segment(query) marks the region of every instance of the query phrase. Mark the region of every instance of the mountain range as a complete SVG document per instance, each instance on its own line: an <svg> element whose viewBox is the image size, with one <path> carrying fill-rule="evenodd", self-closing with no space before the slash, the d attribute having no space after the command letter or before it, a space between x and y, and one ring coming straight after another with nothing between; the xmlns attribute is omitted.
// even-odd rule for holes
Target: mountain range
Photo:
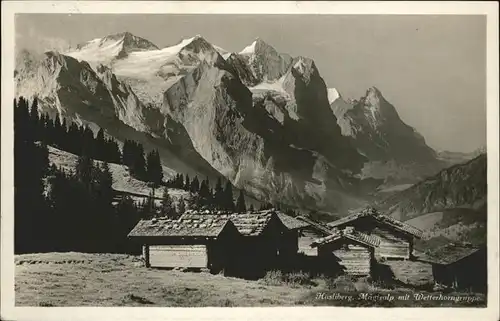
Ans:
<svg viewBox="0 0 500 321"><path fill-rule="evenodd" d="M229 52L209 42L199 35L180 41L177 45L161 48L143 38L126 32L88 41L67 52L49 52L39 55L23 50L17 55L15 73L16 95L32 99L38 96L40 111L95 128L101 127L118 140L132 139L142 143L146 149L158 149L164 165L174 171L211 177L223 176L254 198L271 203L278 202L301 208L340 212L366 203L366 194L382 183L414 183L458 161L456 157L444 159L425 143L425 139L413 128L402 121L395 108L376 87L370 87L360 99L344 99L336 89L327 86L313 59L281 53L261 39L257 39L238 53Z"/></svg>

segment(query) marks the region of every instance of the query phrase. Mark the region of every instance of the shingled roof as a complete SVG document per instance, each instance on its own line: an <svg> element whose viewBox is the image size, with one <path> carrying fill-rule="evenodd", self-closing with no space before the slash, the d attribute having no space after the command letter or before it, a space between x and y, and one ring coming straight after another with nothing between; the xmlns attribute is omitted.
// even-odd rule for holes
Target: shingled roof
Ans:
<svg viewBox="0 0 500 321"><path fill-rule="evenodd" d="M207 217L187 218L180 218L179 220L163 219L141 220L128 235L130 237L135 237L139 236L144 237L179 236L202 237L217 237L228 223L228 218L220 218L212 215Z"/></svg>
<svg viewBox="0 0 500 321"><path fill-rule="evenodd" d="M484 248L484 246L474 246L469 244L457 243L450 243L431 250L420 257L421 260L445 265L453 263L471 255Z"/></svg>
<svg viewBox="0 0 500 321"><path fill-rule="evenodd" d="M389 216L381 214L375 209L371 207L368 207L359 212L349 215L333 222L327 224L330 228L334 228L349 224L358 219L366 217L371 217L380 222L401 231L414 236L421 239L423 233L422 231L408 224L395 219Z"/></svg>
<svg viewBox="0 0 500 321"><path fill-rule="evenodd" d="M306 217L300 216L298 216L297 219L302 221L308 224L308 226L312 227L314 229L322 233L327 235L331 235L333 233L333 229L328 226L321 223L315 221Z"/></svg>
<svg viewBox="0 0 500 321"><path fill-rule="evenodd" d="M277 214L279 218L286 227L291 230L306 227L311 225L307 222L293 217L283 213L279 212Z"/></svg>
<svg viewBox="0 0 500 321"><path fill-rule="evenodd" d="M222 231L225 224L230 221L243 236L255 236L261 234L274 215L280 220L287 229L294 229L308 226L309 224L282 213L276 211L272 209L270 210L249 212L245 213L230 213L218 211L187 211L176 220L168 219L163 219L141 220L128 235L132 237L139 236L190 236L215 237Z"/></svg>
<svg viewBox="0 0 500 321"><path fill-rule="evenodd" d="M348 227L342 230L337 229L333 230L331 235L322 238L316 239L312 244L311 242L311 247L317 247L326 244L334 242L343 238L350 239L374 248L380 246L380 239L355 230L353 227Z"/></svg>

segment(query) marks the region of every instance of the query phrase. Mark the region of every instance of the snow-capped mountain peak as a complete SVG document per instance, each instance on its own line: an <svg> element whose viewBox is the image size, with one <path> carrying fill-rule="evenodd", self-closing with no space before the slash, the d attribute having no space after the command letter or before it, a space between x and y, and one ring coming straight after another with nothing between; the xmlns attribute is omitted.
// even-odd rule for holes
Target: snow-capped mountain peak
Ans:
<svg viewBox="0 0 500 321"><path fill-rule="evenodd" d="M242 50L239 54L245 61L254 77L258 83L268 81L274 81L278 79L286 73L290 66L292 59L289 55L279 53L276 49L260 38L256 38L253 42Z"/></svg>
<svg viewBox="0 0 500 321"><path fill-rule="evenodd" d="M277 55L279 54L274 47L273 47L260 38L256 38L253 42L242 50L239 54L244 55L258 55L263 54L270 55Z"/></svg>
<svg viewBox="0 0 500 321"><path fill-rule="evenodd" d="M255 53L256 41L255 41L250 44L250 45L246 47L241 51L240 50L240 54L251 54Z"/></svg>
<svg viewBox="0 0 500 321"><path fill-rule="evenodd" d="M158 50L157 46L148 40L134 35L129 32L120 33L109 35L102 38L97 38L83 44L78 45L75 50L65 53L66 54L79 60L83 60L91 62L109 62L114 59L126 57L129 53L143 51Z"/></svg>

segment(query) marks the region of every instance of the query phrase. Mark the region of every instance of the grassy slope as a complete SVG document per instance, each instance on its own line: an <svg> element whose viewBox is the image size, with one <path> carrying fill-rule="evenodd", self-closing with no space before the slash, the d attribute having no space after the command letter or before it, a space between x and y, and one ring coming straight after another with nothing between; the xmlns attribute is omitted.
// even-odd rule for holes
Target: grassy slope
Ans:
<svg viewBox="0 0 500 321"><path fill-rule="evenodd" d="M58 253L47 253L43 254L30 254L16 256L15 282L16 306L163 306L167 307L198 306L292 306L296 305L379 306L414 306L415 302L408 301L390 302L375 300L354 300L350 302L337 300L317 299L318 293L342 293L356 297L361 293L366 293L386 295L410 294L414 293L415 289L401 287L390 289L378 287L365 281L353 281L342 278L332 281L322 278L313 279L303 285L282 283L274 285L268 280L250 281L205 273L195 273L149 269L142 267L138 258L133 256L109 254ZM463 306L468 304L449 301L417 301L418 306ZM477 295L479 301L471 305L484 305L485 296ZM418 291L427 294L432 292Z"/></svg>
<svg viewBox="0 0 500 321"><path fill-rule="evenodd" d="M131 176L126 166L119 164L109 164L113 177L113 189L117 191L148 196L151 190L147 183L139 180ZM78 159L78 156L68 152L49 146L49 159L50 163L66 170L74 170ZM177 189L169 188L169 193L175 201L181 197L181 196L188 200L191 194L183 190ZM169 168L163 166L164 181L174 176L175 172ZM155 197L162 198L162 188L155 189ZM95 163L101 164L100 160ZM137 197L133 197L132 198L137 199Z"/></svg>

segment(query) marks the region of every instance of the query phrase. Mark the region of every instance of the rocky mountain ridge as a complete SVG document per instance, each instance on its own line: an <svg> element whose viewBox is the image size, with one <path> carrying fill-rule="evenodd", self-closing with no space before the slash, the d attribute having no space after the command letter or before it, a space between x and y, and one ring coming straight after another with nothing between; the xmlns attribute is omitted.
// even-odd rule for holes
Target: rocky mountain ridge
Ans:
<svg viewBox="0 0 500 321"><path fill-rule="evenodd" d="M259 38L239 53L230 53L199 36L183 40L177 45L160 49L145 39L125 33L93 40L67 53L47 53L38 60L28 56L18 60L15 77L18 96L40 97L39 108L80 122L95 124L105 129L118 139L135 139L159 150L166 165L176 170L185 170L204 175L223 175L236 186L259 199L309 208L338 211L363 203L363 191L376 184L363 168L371 161L434 162L435 153L415 130L402 122L393 106L387 102L378 89L372 87L358 102L346 102L337 91L327 87L312 59L282 54Z"/></svg>
<svg viewBox="0 0 500 321"><path fill-rule="evenodd" d="M403 220L407 220L428 213L459 208L472 209L477 210L485 207L487 199L487 154L480 154L479 156L463 164L458 164L443 170L437 174L407 189L395 194L377 204L388 213L398 217Z"/></svg>

